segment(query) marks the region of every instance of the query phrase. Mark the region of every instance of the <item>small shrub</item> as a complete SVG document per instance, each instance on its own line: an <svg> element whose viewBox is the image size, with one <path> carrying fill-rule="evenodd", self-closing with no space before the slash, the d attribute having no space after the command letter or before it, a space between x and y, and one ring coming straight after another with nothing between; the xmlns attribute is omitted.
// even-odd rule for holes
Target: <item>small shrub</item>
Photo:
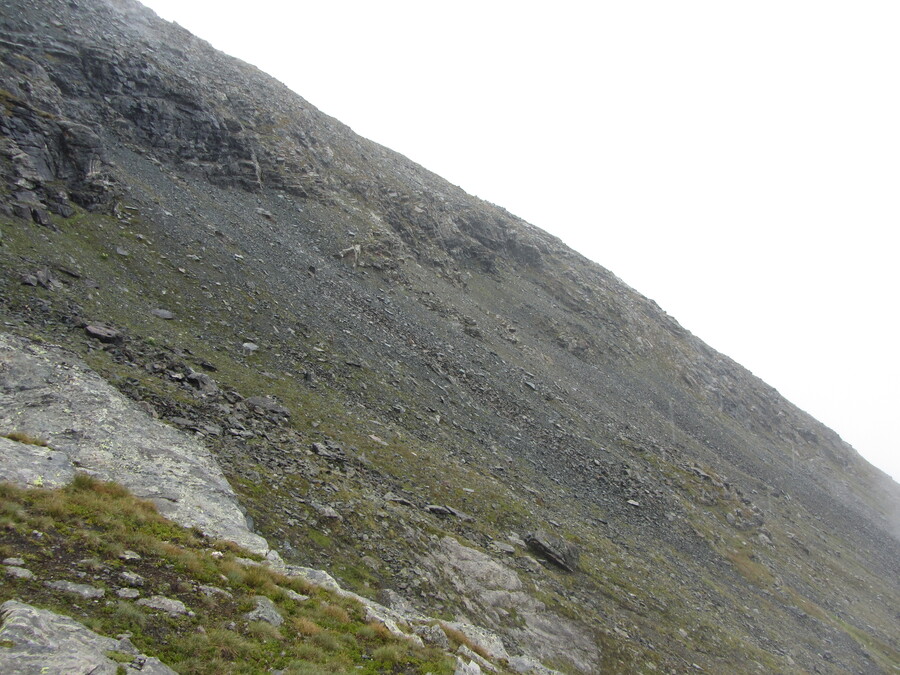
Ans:
<svg viewBox="0 0 900 675"><path fill-rule="evenodd" d="M347 611L337 605L326 604L320 610L323 615L340 623L343 624L349 623L351 619Z"/></svg>
<svg viewBox="0 0 900 675"><path fill-rule="evenodd" d="M298 634L306 636L313 636L322 632L322 629L319 625L308 619L303 617L297 617L292 620L292 627Z"/></svg>
<svg viewBox="0 0 900 675"><path fill-rule="evenodd" d="M376 661L389 666L399 663L405 659L407 652L398 645L385 645L374 650L371 657Z"/></svg>
<svg viewBox="0 0 900 675"><path fill-rule="evenodd" d="M248 632L255 638L263 641L282 640L283 636L277 627L265 621L256 621L250 623L248 627Z"/></svg>
<svg viewBox="0 0 900 675"><path fill-rule="evenodd" d="M295 648L294 652L298 658L305 661L320 662L324 661L326 657L323 651L318 647L312 644L306 643L300 645ZM307 664L296 664L304 666Z"/></svg>
<svg viewBox="0 0 900 675"><path fill-rule="evenodd" d="M334 634L326 632L322 632L312 636L312 641L317 645L330 652L338 652L341 648L341 642Z"/></svg>
<svg viewBox="0 0 900 675"><path fill-rule="evenodd" d="M143 628L147 622L147 615L136 605L126 601L120 600L115 607L114 614L118 622L124 626L132 630Z"/></svg>

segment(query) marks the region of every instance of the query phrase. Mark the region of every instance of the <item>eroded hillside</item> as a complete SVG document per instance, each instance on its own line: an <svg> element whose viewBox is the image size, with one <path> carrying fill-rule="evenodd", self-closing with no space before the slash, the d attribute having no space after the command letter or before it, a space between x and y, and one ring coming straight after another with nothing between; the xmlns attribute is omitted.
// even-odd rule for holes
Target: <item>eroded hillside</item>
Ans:
<svg viewBox="0 0 900 675"><path fill-rule="evenodd" d="M525 651L566 672L894 672L898 666L898 487L834 434L730 359L715 352L615 276L499 207L477 200L401 156L360 137L252 67L234 60L129 0L19 1L1 3L0 297L6 331L63 345L159 418L194 434L215 457L256 527L288 562L324 568L357 593L407 604L432 616L469 620L499 632L509 652ZM567 541L541 547L541 533Z"/></svg>

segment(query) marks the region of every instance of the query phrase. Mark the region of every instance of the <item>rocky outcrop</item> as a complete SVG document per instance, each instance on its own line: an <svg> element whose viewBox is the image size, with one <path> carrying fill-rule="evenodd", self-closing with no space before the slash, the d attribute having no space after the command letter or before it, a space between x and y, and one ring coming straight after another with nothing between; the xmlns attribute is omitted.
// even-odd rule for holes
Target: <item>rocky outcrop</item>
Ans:
<svg viewBox="0 0 900 675"><path fill-rule="evenodd" d="M599 669L601 656L595 640L584 628L553 612L529 593L516 572L485 553L463 545L451 537L443 537L423 561L425 566L455 589L472 615L487 617L491 627L509 633L520 645L526 645L530 655L570 663L583 672L594 672ZM449 622L451 627L463 633L493 658L509 661L511 657L498 633L473 625L467 621ZM514 628L505 626L514 615L520 624ZM520 662L524 665L530 661L527 656Z"/></svg>
<svg viewBox="0 0 900 675"><path fill-rule="evenodd" d="M88 472L101 478L122 483L136 495L154 501L161 513L185 526L195 526L211 536L229 539L256 553L269 554L268 542L250 530L234 493L209 451L194 439L158 421L123 396L72 355L59 348L0 333L0 428L4 433L19 432L46 442L50 447L0 440L18 461L0 463L0 478L28 485L56 485L66 482L76 470Z"/></svg>
<svg viewBox="0 0 900 675"><path fill-rule="evenodd" d="M573 572L578 568L579 551L577 547L561 538L549 534L542 530L537 530L526 537L525 542L535 552L566 571Z"/></svg>
<svg viewBox="0 0 900 675"><path fill-rule="evenodd" d="M0 606L2 621L0 628L0 671L6 675L32 675L36 673L65 673L75 675L116 675L123 667L127 673L138 672L148 675L176 675L174 671L155 658L142 655L125 636L115 639L99 635L70 618L11 599ZM110 652L117 656L116 661L109 657Z"/></svg>

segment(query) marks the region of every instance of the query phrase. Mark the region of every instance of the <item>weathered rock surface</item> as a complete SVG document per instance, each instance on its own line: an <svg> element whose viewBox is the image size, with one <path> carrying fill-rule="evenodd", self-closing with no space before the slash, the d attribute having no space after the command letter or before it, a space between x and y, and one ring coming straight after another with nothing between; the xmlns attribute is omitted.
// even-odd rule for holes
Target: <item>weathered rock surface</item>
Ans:
<svg viewBox="0 0 900 675"><path fill-rule="evenodd" d="M95 599L102 598L105 594L105 589L99 588L85 584L81 584L64 580L47 581L45 585L53 589L80 596L85 599Z"/></svg>
<svg viewBox="0 0 900 675"><path fill-rule="evenodd" d="M184 615L188 615L192 613L183 602L179 600L157 595L138 600L136 604L168 613L173 616Z"/></svg>
<svg viewBox="0 0 900 675"><path fill-rule="evenodd" d="M37 673L63 673L75 675L116 675L120 664L129 672L138 672L149 675L175 675L175 671L167 667L157 659L140 654L127 639L118 640L98 635L73 619L11 600L2 604L2 625L0 629L0 671L6 675L33 675ZM122 665L105 655L111 651L133 655L133 661Z"/></svg>
<svg viewBox="0 0 900 675"><path fill-rule="evenodd" d="M256 603L256 608L244 616L249 621L263 621L271 624L274 626L279 626L284 622L284 618L278 610L272 600L265 596L253 596Z"/></svg>
<svg viewBox="0 0 900 675"><path fill-rule="evenodd" d="M543 659L567 659L587 673L599 668L599 652L596 642L584 628L554 613L528 593L516 572L484 553L461 544L453 537L444 537L423 561L426 566L449 583L457 592L473 615L487 617L492 626L501 626L506 615L513 613L521 620L521 627L506 630L527 648L529 655ZM506 659L510 657L499 634L467 622L447 622L453 628L460 631L495 659Z"/></svg>
<svg viewBox="0 0 900 675"><path fill-rule="evenodd" d="M14 429L48 441L55 450L0 440L0 448L7 449L19 459L14 466L5 461L0 466L4 478L32 486L40 478L57 484L70 478L75 469L90 472L104 479L118 481L140 497L152 500L164 515L187 527L195 526L211 536L232 540L252 551L266 555L270 550L266 540L250 531L231 488L209 451L190 437L155 420L123 396L72 355L61 349L0 333L0 429Z"/></svg>
<svg viewBox="0 0 900 675"><path fill-rule="evenodd" d="M561 538L549 534L542 530L538 530L526 537L526 544L535 552L566 571L573 572L577 569L578 564L579 552L577 547Z"/></svg>
<svg viewBox="0 0 900 675"><path fill-rule="evenodd" d="M0 464L0 479L27 486L59 487L68 484L75 475L75 467L68 454L45 447L27 444L0 437L0 456L4 457L4 461Z"/></svg>

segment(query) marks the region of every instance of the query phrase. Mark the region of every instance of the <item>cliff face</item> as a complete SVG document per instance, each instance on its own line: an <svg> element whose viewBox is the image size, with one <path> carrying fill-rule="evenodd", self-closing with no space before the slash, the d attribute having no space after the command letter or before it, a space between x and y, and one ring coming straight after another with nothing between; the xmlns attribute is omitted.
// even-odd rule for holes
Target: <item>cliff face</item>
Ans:
<svg viewBox="0 0 900 675"><path fill-rule="evenodd" d="M195 434L217 460L255 526L287 561L324 568L361 595L387 595L432 615L469 619L501 634L509 652L529 651L560 670L579 671L700 668L712 672L889 672L898 665L897 608L900 603L900 489L839 438L730 359L715 352L615 276L502 209L473 198L405 158L358 136L251 66L234 60L129 0L0 2L0 261L0 298L6 330L63 344L83 356L106 380L165 420Z"/></svg>

